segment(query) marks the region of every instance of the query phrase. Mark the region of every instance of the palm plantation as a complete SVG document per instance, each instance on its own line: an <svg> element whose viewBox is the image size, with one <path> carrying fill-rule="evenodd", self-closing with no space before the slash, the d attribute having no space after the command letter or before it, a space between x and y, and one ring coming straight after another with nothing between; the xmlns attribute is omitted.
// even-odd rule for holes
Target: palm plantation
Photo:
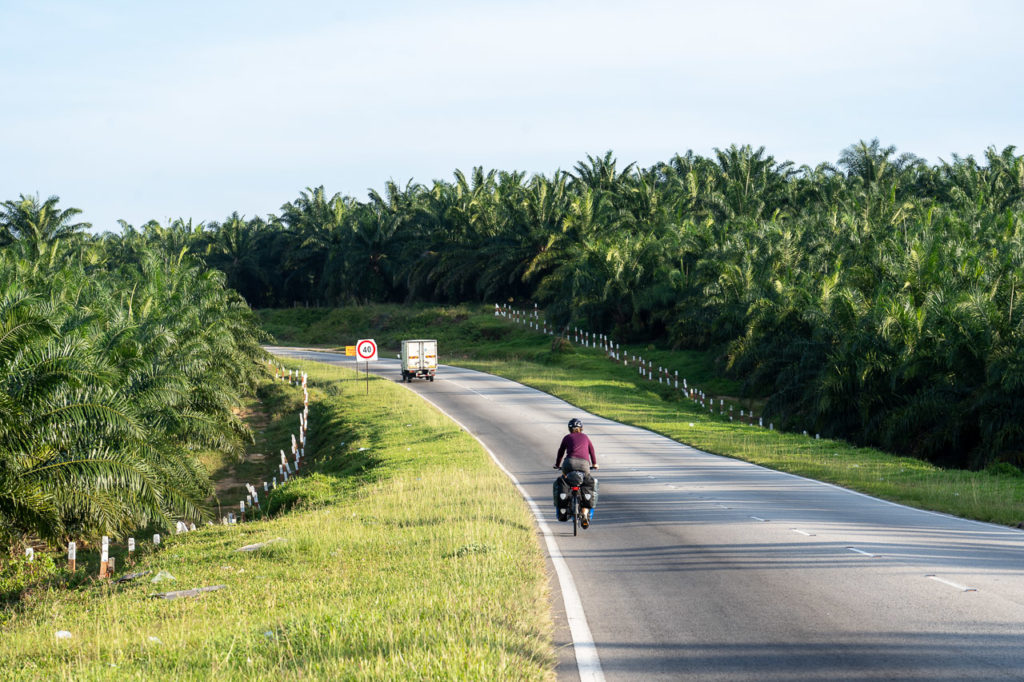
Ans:
<svg viewBox="0 0 1024 682"><path fill-rule="evenodd" d="M935 165L874 140L850 145L833 163L799 167L775 159L762 148L732 145L706 157L689 152L648 168L620 164L609 152L548 176L478 169L429 184L389 185L363 202L309 187L279 215L250 221L254 262L279 275L258 285L226 268L230 284L255 306L342 305L371 301L516 301L543 305L551 322L611 332L617 340L714 351L724 371L743 381L749 395L766 399L766 417L787 428L818 432L925 458L944 465L977 468L999 461L1024 465L1024 433L1017 424L1023 405L1021 304L1024 159L1011 147L987 150L984 160L956 157ZM195 239L200 254L227 228L216 224ZM207 263L223 267L210 250ZM223 224L237 228L237 214Z"/></svg>
<svg viewBox="0 0 1024 682"><path fill-rule="evenodd" d="M537 302L553 323L611 333L617 341L709 350L776 424L906 453L947 466L981 468L997 462L1024 465L1024 317L1020 298L1024 272L1024 160L1012 147L932 165L874 140L848 146L833 163L796 167L752 146L729 146L707 157L688 152L647 168L620 164L610 152L548 175L477 169L426 185L389 183L363 201L310 186L274 215L247 219L237 211L219 223L124 226L121 235L89 236L73 222L77 209L59 209L56 198L6 201L0 219L0 362L4 363L0 449L0 521L15 534L61 538L81 528L116 531L182 516L199 518L208 482L189 454L196 447L236 448L248 435L230 409L253 383L259 341L247 307L338 306L367 302Z"/></svg>
<svg viewBox="0 0 1024 682"><path fill-rule="evenodd" d="M250 434L232 410L255 383L261 351L248 307L235 293L224 287L222 274L202 267L186 255L169 251L162 240L148 240L131 231L121 239L100 239L80 233L81 225L65 233L11 227L12 214L29 225L46 225L56 202L40 206L24 201L7 203L8 246L0 250L0 510L0 544L10 547L35 538L57 542L107 534L117 536L145 527L165 528L177 519L201 521L209 514L202 505L210 490L209 477L194 455L197 448L238 450Z"/></svg>

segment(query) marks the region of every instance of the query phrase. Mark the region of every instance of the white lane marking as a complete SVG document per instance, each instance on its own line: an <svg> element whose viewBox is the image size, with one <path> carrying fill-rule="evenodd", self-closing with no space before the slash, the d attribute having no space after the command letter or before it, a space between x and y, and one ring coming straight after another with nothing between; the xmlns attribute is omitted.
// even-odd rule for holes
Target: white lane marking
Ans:
<svg viewBox="0 0 1024 682"><path fill-rule="evenodd" d="M730 509L730 507L724 505L718 504L717 503L716 507L723 509Z"/></svg>
<svg viewBox="0 0 1024 682"><path fill-rule="evenodd" d="M848 550L862 555L874 558L880 557L880 555L868 552L852 547L847 547Z"/></svg>
<svg viewBox="0 0 1024 682"><path fill-rule="evenodd" d="M652 475L648 475L649 480L650 479L654 479L656 477Z"/></svg>
<svg viewBox="0 0 1024 682"><path fill-rule="evenodd" d="M453 381L452 383L458 387L462 389L467 390L482 397L492 402L492 398L469 387L465 386Z"/></svg>
<svg viewBox="0 0 1024 682"><path fill-rule="evenodd" d="M417 393L466 432L477 440L496 464L512 481L533 512L538 525L545 539L548 551L558 576L571 635L580 679L585 682L604 682L603 671L595 643L586 618L581 599L570 570L539 507L509 470L505 468L488 446L458 420L421 394ZM409 386L404 386L408 390L412 390Z"/></svg>
<svg viewBox="0 0 1024 682"><path fill-rule="evenodd" d="M795 529L790 529L794 532L808 537L812 537L816 536L812 533L799 529L793 528Z"/></svg>
<svg viewBox="0 0 1024 682"><path fill-rule="evenodd" d="M939 577L935 575L926 575L925 577L936 581L959 590L965 592L974 592L979 591L975 588L966 586Z"/></svg>
<svg viewBox="0 0 1024 682"><path fill-rule="evenodd" d="M760 522L766 522L766 519L760 517L754 516L750 516L749 518L753 519Z"/></svg>
<svg viewBox="0 0 1024 682"><path fill-rule="evenodd" d="M666 484L668 488L672 489L676 489L676 486L671 484Z"/></svg>

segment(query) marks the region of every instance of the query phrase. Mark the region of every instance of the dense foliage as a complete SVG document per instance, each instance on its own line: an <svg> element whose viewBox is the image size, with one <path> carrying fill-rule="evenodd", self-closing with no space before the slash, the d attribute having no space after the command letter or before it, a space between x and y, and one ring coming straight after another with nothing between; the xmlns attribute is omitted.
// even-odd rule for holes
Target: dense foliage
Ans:
<svg viewBox="0 0 1024 682"><path fill-rule="evenodd" d="M913 454L948 466L981 467L998 460L1024 464L1024 330L1018 294L1024 273L1024 160L1012 147L932 165L873 140L845 148L836 163L796 168L755 148L731 146L706 157L689 152L648 168L620 167L610 153L548 176L478 169L427 185L391 183L362 201L310 187L269 217L246 219L236 212L220 223L125 226L124 244L162 241L171 252L191 251L226 274L227 282L255 307L415 301L538 302L555 324L570 323L613 334L620 341L662 342L667 346L716 350L726 371L744 381L749 394L766 398L765 415L777 424Z"/></svg>
<svg viewBox="0 0 1024 682"><path fill-rule="evenodd" d="M18 201L3 202L0 222L0 548L39 538L54 541L120 534L147 525L162 527L177 519L201 520L211 484L195 455L198 448L211 447L239 450L250 434L232 410L256 380L262 353L254 319L245 301L224 285L224 276L159 241L142 239L138 235L91 237L82 231L85 225L72 223L77 209L57 210L55 197L43 202L24 196Z"/></svg>
<svg viewBox="0 0 1024 682"><path fill-rule="evenodd" d="M749 394L767 397L766 415L779 424L913 454L947 465L979 467L1000 459L1020 464L1024 455L1024 336L1019 289L1024 276L1024 159L1012 147L932 165L873 140L845 148L836 164L795 168L755 148L733 146L706 157L688 153L648 168L620 167L610 153L549 176L478 170L429 185L389 185L363 202L314 188L283 206L279 215L247 220L238 215L196 230L180 225L177 239L192 244L253 306L332 305L371 301L536 301L556 323L578 323L629 340L720 351L723 367L745 381Z"/></svg>

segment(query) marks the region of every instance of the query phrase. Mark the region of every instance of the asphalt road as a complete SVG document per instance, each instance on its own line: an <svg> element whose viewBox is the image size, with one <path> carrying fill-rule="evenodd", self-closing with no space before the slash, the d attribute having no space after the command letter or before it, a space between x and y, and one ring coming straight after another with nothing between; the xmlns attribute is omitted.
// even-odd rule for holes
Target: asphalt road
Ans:
<svg viewBox="0 0 1024 682"><path fill-rule="evenodd" d="M1024 680L1024 532L906 508L831 486L702 452L651 433L593 416L550 396L491 375L442 366L435 382L417 381L407 386L452 416L487 445L539 506L576 583L605 680ZM600 500L592 527L573 538L570 525L556 523L550 500L555 450L572 416L581 417L599 455ZM344 356L271 348L280 355L351 364ZM567 645L559 669L560 680L578 677ZM397 362L383 361L370 369L399 381ZM556 622L564 617L562 604L554 603ZM561 627L556 639L568 639L567 628Z"/></svg>

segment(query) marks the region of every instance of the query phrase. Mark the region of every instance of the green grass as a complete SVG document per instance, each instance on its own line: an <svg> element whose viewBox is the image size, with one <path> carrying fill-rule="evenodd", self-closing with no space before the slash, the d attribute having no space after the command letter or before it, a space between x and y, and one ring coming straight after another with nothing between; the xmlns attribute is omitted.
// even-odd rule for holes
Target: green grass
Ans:
<svg viewBox="0 0 1024 682"><path fill-rule="evenodd" d="M512 379L559 397L586 410L620 422L636 425L704 450L831 483L904 504L979 520L1015 526L1024 521L1024 475L1009 466L978 472L941 469L923 461L853 446L843 441L814 438L743 425L709 413L665 385L639 379L638 371L607 360L601 351L571 346L554 349L551 338L492 316L488 307L410 307L378 305L338 310L304 309L259 312L268 330L276 334L281 327L294 324L281 342L339 347L361 336L373 336L396 348L401 338L429 334L439 339L440 362L473 368ZM624 349L675 370L711 395L737 395L736 383L715 377L713 359L706 354L644 347ZM734 414L757 405L757 401L733 402Z"/></svg>
<svg viewBox="0 0 1024 682"><path fill-rule="evenodd" d="M166 539L160 551L147 552L133 569L167 570L177 578L173 583L150 584L149 577L122 585L96 582L80 573L64 587L39 588L24 596L0 631L0 679L155 679L286 680L553 679L554 662L545 571L528 506L473 439L394 382L371 379L369 396L348 370L308 364L312 392L309 472L278 488L266 503L279 511L273 518L232 526L216 526ZM154 592L223 584L227 589L171 602L149 597ZM237 552L239 546L284 538L253 553ZM72 632L71 640L55 640L58 629Z"/></svg>

